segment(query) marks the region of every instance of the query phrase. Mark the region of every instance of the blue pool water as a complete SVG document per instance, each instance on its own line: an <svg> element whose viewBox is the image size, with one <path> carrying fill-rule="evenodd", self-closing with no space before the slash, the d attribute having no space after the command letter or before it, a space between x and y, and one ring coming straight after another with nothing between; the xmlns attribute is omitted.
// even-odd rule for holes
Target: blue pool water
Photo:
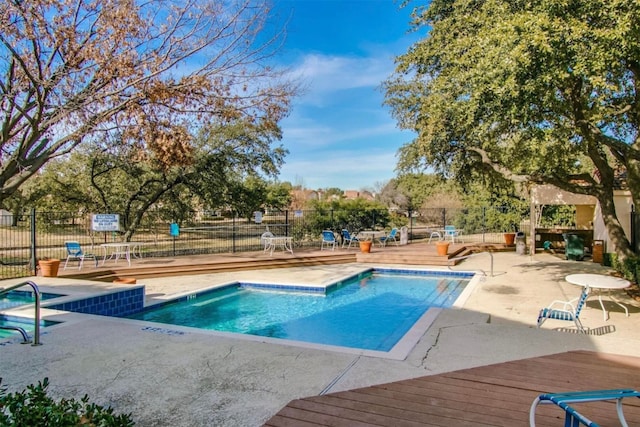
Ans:
<svg viewBox="0 0 640 427"><path fill-rule="evenodd" d="M288 291L286 287L266 287L262 285L238 284L202 294L190 296L184 300L167 304L132 315L128 318L214 330L378 351L389 351L430 307L451 307L466 286L472 275L462 273L440 276L427 275L423 272L377 271L361 274L342 283L330 287L326 293L304 292L298 287Z"/></svg>
<svg viewBox="0 0 640 427"><path fill-rule="evenodd" d="M15 316L8 316L0 315L0 326L14 326L23 328L31 337L34 330L34 319L23 318ZM0 340L8 338L21 337L21 335L18 331L4 329L0 328ZM45 320L41 320L40 324L41 328L54 325L60 323L58 322Z"/></svg>
<svg viewBox="0 0 640 427"><path fill-rule="evenodd" d="M32 291L13 290L5 294L0 295L0 310L23 305L30 304L35 302L35 297ZM45 300L65 296L61 294L50 293L41 293L41 301Z"/></svg>

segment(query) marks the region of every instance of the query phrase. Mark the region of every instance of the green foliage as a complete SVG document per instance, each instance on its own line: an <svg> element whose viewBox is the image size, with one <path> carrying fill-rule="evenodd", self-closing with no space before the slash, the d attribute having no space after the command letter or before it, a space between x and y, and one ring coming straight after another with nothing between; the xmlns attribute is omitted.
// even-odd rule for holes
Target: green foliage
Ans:
<svg viewBox="0 0 640 427"><path fill-rule="evenodd" d="M340 199L344 197L344 192L340 188L334 187L329 187L331 188L327 188L323 189L323 199L327 200Z"/></svg>
<svg viewBox="0 0 640 427"><path fill-rule="evenodd" d="M626 279L634 283L640 283L640 258L636 257L625 258L623 262L615 253L606 253L603 261L603 265L611 267L622 275Z"/></svg>
<svg viewBox="0 0 640 427"><path fill-rule="evenodd" d="M427 36L413 45L397 61L396 73L385 82L386 100L401 127L415 131L417 138L400 149L398 169L403 172L430 169L446 177L452 177L467 189L472 178L495 180L498 175L515 182L544 182L574 193L591 195L599 199L605 217L615 218L612 200L617 169L624 167L634 203L640 203L639 131L640 127L640 105L637 101L639 71L637 65L640 49L639 27L640 9L637 2L624 0L532 0L438 0L416 8L414 24L418 30L428 29ZM619 220L606 223L612 234L623 235ZM627 239L620 239L615 248L628 255L631 249Z"/></svg>
<svg viewBox="0 0 640 427"><path fill-rule="evenodd" d="M34 198L39 209L73 211L80 215L88 213L119 213L127 239L147 222L146 215L183 224L195 210L226 208L246 218L264 207L280 208L288 205L289 193L286 186L268 183L263 176L275 176L287 152L284 148L272 145L280 136L280 129L276 126L265 127L255 123L238 120L223 124L211 123L201 129L193 139L194 148L190 158L172 165L162 165L154 155L123 144L120 139L103 139L101 145L88 150L76 150L69 156L49 163L33 188L25 187L31 194L48 196Z"/></svg>
<svg viewBox="0 0 640 427"><path fill-rule="evenodd" d="M539 228L550 228L554 226L569 227L574 227L576 224L576 210L575 206L569 205L551 205L543 207L542 216L538 225Z"/></svg>
<svg viewBox="0 0 640 427"><path fill-rule="evenodd" d="M470 232L483 230L494 232L511 232L518 231L523 221L530 216L529 201L517 194L513 183L501 179L501 185L493 185L485 186L478 182L471 183L463 197L466 213L459 221L464 225L456 225Z"/></svg>
<svg viewBox="0 0 640 427"><path fill-rule="evenodd" d="M72 399L62 399L57 402L47 395L47 388L49 384L48 377L36 385L30 385L23 391L8 394L5 386L0 387L0 425L10 427L34 426L47 427L95 426L106 427L127 427L135 425L130 414L124 414L116 415L111 407L104 407L90 402L87 394L79 401Z"/></svg>
<svg viewBox="0 0 640 427"><path fill-rule="evenodd" d="M316 216L316 224L323 229L339 230L345 228L352 232L354 232L365 229L382 228L386 227L390 221L390 215L387 208L386 208L378 202L357 198L359 199L341 200L337 200L325 202L321 201L315 201L311 204Z"/></svg>
<svg viewBox="0 0 640 427"><path fill-rule="evenodd" d="M291 192L291 185L287 183L269 183L267 186L266 200L264 202L264 206L270 209L277 210L281 210L285 209L290 205L292 197Z"/></svg>

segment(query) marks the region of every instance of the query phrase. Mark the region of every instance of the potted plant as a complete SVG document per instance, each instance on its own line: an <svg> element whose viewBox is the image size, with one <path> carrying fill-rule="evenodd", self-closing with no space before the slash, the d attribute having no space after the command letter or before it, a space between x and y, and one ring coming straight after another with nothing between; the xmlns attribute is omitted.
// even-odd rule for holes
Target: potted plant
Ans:
<svg viewBox="0 0 640 427"><path fill-rule="evenodd" d="M370 240L363 240L359 242L360 249L362 253L370 253L371 249L372 241Z"/></svg>
<svg viewBox="0 0 640 427"><path fill-rule="evenodd" d="M448 253L449 242L447 241L438 241L436 242L436 246L437 254L440 256L446 256Z"/></svg>
<svg viewBox="0 0 640 427"><path fill-rule="evenodd" d="M511 223L511 227L513 230L513 232L505 232L504 234L505 244L508 246L513 246L518 228L515 224Z"/></svg>
<svg viewBox="0 0 640 427"><path fill-rule="evenodd" d="M508 246L513 246L514 244L516 233L509 232L505 232L504 235L505 244Z"/></svg>
<svg viewBox="0 0 640 427"><path fill-rule="evenodd" d="M43 258L38 261L38 265L40 270L43 277L57 277L60 261L59 259L47 258Z"/></svg>
<svg viewBox="0 0 640 427"><path fill-rule="evenodd" d="M135 284L137 283L137 279L136 278L124 277L125 278L118 277L112 281L112 283L117 284Z"/></svg>

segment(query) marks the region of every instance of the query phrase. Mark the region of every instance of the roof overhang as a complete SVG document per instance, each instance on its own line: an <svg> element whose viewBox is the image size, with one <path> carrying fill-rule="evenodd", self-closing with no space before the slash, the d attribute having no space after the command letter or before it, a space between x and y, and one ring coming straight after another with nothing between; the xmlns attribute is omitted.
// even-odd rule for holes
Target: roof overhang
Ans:
<svg viewBox="0 0 640 427"><path fill-rule="evenodd" d="M537 205L597 205L597 200L594 196L575 194L558 188L549 184L533 185L530 190L531 203Z"/></svg>

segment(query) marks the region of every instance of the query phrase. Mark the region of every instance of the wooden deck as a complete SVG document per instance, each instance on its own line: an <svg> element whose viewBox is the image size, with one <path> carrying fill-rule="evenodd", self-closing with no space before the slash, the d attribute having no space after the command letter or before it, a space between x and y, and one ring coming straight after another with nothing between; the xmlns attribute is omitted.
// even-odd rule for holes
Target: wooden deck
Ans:
<svg viewBox="0 0 640 427"><path fill-rule="evenodd" d="M640 358L583 351L579 351L502 363L352 390L294 400L264 424L269 427L342 426L354 427L367 426L528 426L528 416L531 403L540 393L599 389L640 388ZM594 402L576 405L582 413L603 426L619 426L614 402ZM537 426L562 426L564 421L564 412L554 405L538 405L536 420ZM640 426L640 399L624 399L624 412L629 426Z"/></svg>
<svg viewBox="0 0 640 427"><path fill-rule="evenodd" d="M454 259L469 254L474 250L514 250L500 245L494 245L480 249L475 245L456 244L450 246L448 256L437 256L434 244L420 243L412 243L407 245L398 246L391 244L384 248L377 246L369 253L361 253L358 248L329 250L308 249L295 248L293 255L287 252L277 251L271 255L267 252L261 251L189 256L179 256L171 258L157 258L145 257L140 259L132 258L130 267L123 258L116 262L108 260L103 264L101 260L98 268L94 268L90 261L86 261L82 270L78 270L76 262L70 263L66 270L60 269L58 275L62 277L103 281L111 281L116 278L142 278L200 274L253 269L262 269L359 262L368 263L402 264L438 266L454 265L460 262Z"/></svg>

